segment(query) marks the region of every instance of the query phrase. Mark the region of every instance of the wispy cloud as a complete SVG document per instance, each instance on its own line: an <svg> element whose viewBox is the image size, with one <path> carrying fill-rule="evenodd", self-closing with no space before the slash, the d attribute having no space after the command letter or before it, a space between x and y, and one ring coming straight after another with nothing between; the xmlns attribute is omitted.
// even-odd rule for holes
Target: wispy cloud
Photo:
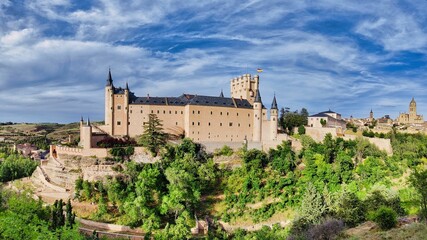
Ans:
<svg viewBox="0 0 427 240"><path fill-rule="evenodd" d="M406 111L409 99L415 95L421 113L427 111L427 99L424 95L426 72L426 17L427 3L377 1L373 2L320 0L316 1L250 1L243 3L239 1L190 1L178 2L169 0L151 1L139 1L97 0L84 2L61 0L28 0L23 2L5 1L0 2L0 101L1 121L73 121L83 114L99 120L103 115L103 88L108 67L112 68L115 85L124 85L127 81L137 95L149 94L154 96L169 95L176 96L184 92L217 96L222 88L228 94L230 79L241 74L252 73L259 67L265 69L261 76L261 87L263 99L268 106L275 92L280 105L298 109L305 106L312 113L332 108L346 115L365 116L372 107L377 116L387 114L395 116L401 111Z"/></svg>

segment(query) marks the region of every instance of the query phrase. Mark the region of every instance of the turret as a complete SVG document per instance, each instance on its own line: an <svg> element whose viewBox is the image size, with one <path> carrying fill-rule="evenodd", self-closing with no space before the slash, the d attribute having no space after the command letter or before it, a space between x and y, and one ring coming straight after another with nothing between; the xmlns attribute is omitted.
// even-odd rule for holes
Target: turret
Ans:
<svg viewBox="0 0 427 240"><path fill-rule="evenodd" d="M275 95L274 94L273 100L271 105L270 114L270 140L275 140L277 137L278 116L278 110L277 103Z"/></svg>
<svg viewBox="0 0 427 240"><path fill-rule="evenodd" d="M84 148L85 149L90 149L92 146L92 129L91 124L89 118L88 118L86 124L83 124L83 119L81 119L80 138L80 146Z"/></svg>
<svg viewBox="0 0 427 240"><path fill-rule="evenodd" d="M114 88L112 76L110 68L108 74L107 79L107 83L105 89L105 119L104 117L107 132L111 134L113 133L113 114L114 108L113 110L114 102L113 98L114 92Z"/></svg>
<svg viewBox="0 0 427 240"><path fill-rule="evenodd" d="M124 113L125 115L123 121L125 121L124 125L125 129L125 135L129 135L129 123L128 125L129 117L129 110L130 92L128 82L126 82L126 85L124 93L125 97L124 95L125 102L124 100Z"/></svg>
<svg viewBox="0 0 427 240"><path fill-rule="evenodd" d="M223 90L221 88L221 92L219 96L219 97L224 98Z"/></svg>
<svg viewBox="0 0 427 240"><path fill-rule="evenodd" d="M373 121L374 117L374 115L372 110L371 108L370 114L370 118L369 116L370 121Z"/></svg>
<svg viewBox="0 0 427 240"><path fill-rule="evenodd" d="M262 138L261 133L262 135L262 103L260 94L259 89L257 89L256 94L253 105L254 114L253 131L253 139L251 139L255 142L260 142Z"/></svg>

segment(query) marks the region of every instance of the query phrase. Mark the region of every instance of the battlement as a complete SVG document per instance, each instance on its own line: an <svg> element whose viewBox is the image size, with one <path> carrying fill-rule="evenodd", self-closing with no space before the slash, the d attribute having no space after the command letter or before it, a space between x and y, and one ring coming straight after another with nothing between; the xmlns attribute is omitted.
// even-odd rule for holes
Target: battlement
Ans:
<svg viewBox="0 0 427 240"><path fill-rule="evenodd" d="M253 103L256 96L256 93L259 88L259 76L257 75L252 76L249 74L244 74L244 75L231 79L230 84L230 88L231 96L232 98L243 99L247 99L251 104Z"/></svg>

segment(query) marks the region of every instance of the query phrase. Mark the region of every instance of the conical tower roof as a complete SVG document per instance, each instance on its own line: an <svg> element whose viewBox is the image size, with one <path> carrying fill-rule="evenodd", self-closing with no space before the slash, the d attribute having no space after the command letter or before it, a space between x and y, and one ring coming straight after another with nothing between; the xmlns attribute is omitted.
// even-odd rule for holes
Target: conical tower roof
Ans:
<svg viewBox="0 0 427 240"><path fill-rule="evenodd" d="M256 94L256 96L254 102L257 102L262 103L262 100L260 94L259 89L257 89Z"/></svg>
<svg viewBox="0 0 427 240"><path fill-rule="evenodd" d="M276 98L274 94L274 97L271 105L271 109L276 109L277 110L278 109L277 104Z"/></svg>
<svg viewBox="0 0 427 240"><path fill-rule="evenodd" d="M107 82L106 86L112 86L113 84L112 75L111 74L111 70L109 67L109 74L108 72Z"/></svg>

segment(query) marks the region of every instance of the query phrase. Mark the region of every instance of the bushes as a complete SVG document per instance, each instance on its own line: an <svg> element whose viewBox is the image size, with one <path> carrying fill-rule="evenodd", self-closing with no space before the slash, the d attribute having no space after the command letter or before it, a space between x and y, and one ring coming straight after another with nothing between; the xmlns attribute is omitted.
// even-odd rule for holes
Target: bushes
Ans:
<svg viewBox="0 0 427 240"><path fill-rule="evenodd" d="M310 225L302 219L300 219L294 222L290 231L291 235L286 239L291 240L303 239L318 240L326 240L335 239L341 233L345 226L343 220L331 219L327 219L323 220L320 224L314 225Z"/></svg>
<svg viewBox="0 0 427 240"><path fill-rule="evenodd" d="M382 230L387 230L392 228L396 226L397 222L397 213L392 209L388 207L382 206L376 211L370 217L371 220L375 221Z"/></svg>
<svg viewBox="0 0 427 240"><path fill-rule="evenodd" d="M234 152L232 148L226 145L225 145L220 149L216 149L214 153L215 156L231 156Z"/></svg>

